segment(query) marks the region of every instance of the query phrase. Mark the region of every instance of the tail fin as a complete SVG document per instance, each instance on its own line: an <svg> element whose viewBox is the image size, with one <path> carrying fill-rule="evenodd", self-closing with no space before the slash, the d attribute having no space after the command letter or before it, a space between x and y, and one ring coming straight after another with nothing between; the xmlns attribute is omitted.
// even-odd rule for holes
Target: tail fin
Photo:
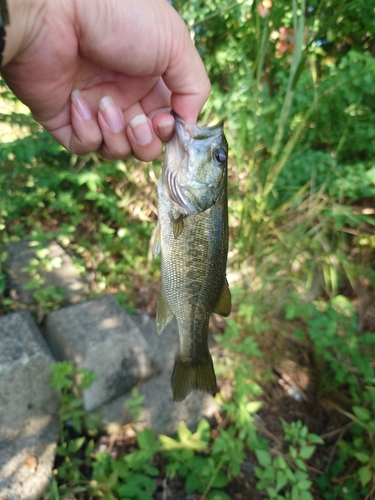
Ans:
<svg viewBox="0 0 375 500"><path fill-rule="evenodd" d="M202 360L201 364L192 363L191 359L183 359L180 354L176 357L171 381L172 391L174 401L179 402L185 399L188 394L193 390L200 390L208 393L215 394L217 387L215 374L211 355L207 352L207 357Z"/></svg>

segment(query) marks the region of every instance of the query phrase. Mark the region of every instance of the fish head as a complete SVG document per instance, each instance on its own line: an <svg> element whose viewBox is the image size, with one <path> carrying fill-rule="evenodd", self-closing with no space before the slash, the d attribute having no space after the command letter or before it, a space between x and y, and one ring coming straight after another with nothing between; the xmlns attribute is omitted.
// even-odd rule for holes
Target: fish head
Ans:
<svg viewBox="0 0 375 500"><path fill-rule="evenodd" d="M217 202L226 186L228 147L223 128L223 121L212 127L201 126L190 124L175 114L175 131L174 135L167 145L163 165L163 183L170 199L180 206L186 214L194 214L202 212Z"/></svg>

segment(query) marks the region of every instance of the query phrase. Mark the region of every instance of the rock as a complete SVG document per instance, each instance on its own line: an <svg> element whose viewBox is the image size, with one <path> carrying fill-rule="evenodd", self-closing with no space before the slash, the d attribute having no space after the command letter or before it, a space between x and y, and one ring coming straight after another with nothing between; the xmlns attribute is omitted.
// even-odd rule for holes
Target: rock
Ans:
<svg viewBox="0 0 375 500"><path fill-rule="evenodd" d="M83 394L84 403L87 410L91 410L119 395L124 394L138 383L153 374L155 370L155 364L149 347L139 329L112 295L65 308L53 312L48 316L46 324L46 339L57 360L74 360L77 367L87 368L99 377Z"/></svg>
<svg viewBox="0 0 375 500"><path fill-rule="evenodd" d="M37 267L38 272L45 280L43 288L51 286L62 288L66 293L66 302L72 304L82 301L84 297L84 284L82 280L79 276L71 258L60 245L53 241L40 247L30 246L30 240L7 244L5 248L8 254L8 258L4 266L8 276L9 292L12 298L24 304L30 304L33 300L33 290L29 290L25 288L31 277L29 272L24 270L33 261L41 263ZM36 254L36 248L47 250L45 256L49 261L55 259L57 266L47 270Z"/></svg>
<svg viewBox="0 0 375 500"><path fill-rule="evenodd" d="M59 392L50 390L49 379L51 373L47 366L54 362L49 350L31 316L26 310L0 317L0 489L0 497L9 500L32 500L38 498L49 483L59 431L58 411L60 399Z"/></svg>
<svg viewBox="0 0 375 500"><path fill-rule="evenodd" d="M168 325L160 336L157 333L155 319L145 315L132 315L132 320L136 322L150 346L154 358L162 368L162 372L143 383L138 391L145 396L144 408L137 422L137 426L141 428L152 428L155 434L175 435L180 421L184 421L191 430L195 429L199 421L203 418L211 419L219 407L211 395L198 391L193 391L184 401L177 403L172 400L170 383L175 357L179 347L179 341L177 325L174 320ZM132 420L126 409L126 401L131 395L127 394L99 408L104 415L104 423L109 432L114 432L126 423Z"/></svg>

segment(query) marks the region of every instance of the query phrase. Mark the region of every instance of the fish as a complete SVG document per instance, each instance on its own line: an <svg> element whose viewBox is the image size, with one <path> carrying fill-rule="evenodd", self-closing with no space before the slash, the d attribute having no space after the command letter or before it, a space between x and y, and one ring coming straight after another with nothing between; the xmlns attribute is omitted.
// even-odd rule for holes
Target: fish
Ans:
<svg viewBox="0 0 375 500"><path fill-rule="evenodd" d="M183 401L192 390L200 390L214 395L218 388L212 359L208 346L208 332L210 315L214 312L227 317L231 311L231 296L226 276L226 269L228 249L228 210L227 187L228 144L224 134L222 122L210 127L190 124L172 112L175 118L175 131L165 150L162 173L158 181L158 223L154 234L153 255L161 254L161 288L158 302L156 322L159 335L174 317L177 321L180 343L180 348L175 360L171 381L172 395L175 402Z"/></svg>

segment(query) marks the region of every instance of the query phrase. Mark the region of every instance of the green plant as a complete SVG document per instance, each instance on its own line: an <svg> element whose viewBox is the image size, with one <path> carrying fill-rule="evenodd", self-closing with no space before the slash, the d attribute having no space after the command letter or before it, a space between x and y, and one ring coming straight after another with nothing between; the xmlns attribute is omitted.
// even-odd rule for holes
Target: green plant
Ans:
<svg viewBox="0 0 375 500"><path fill-rule="evenodd" d="M328 500L351 494L353 498L370 498L374 487L372 483L375 471L375 451L372 437L375 431L375 373L371 362L375 344L375 333L358 333L358 320L351 303L346 297L338 296L329 302L317 301L311 304L302 304L296 300L285 304L286 319L302 318L306 323L308 336L314 346L315 361L320 370L324 374L321 378L321 394L326 394L335 389L345 386L348 403L352 408L345 409L332 403L333 407L353 422L348 439L339 441L339 456L327 472L318 481L319 486L325 491L324 497ZM337 485L331 485L330 480L350 466L352 474ZM303 332L299 327L295 332L300 338Z"/></svg>
<svg viewBox="0 0 375 500"><path fill-rule="evenodd" d="M52 389L56 389L61 391L62 398L59 412L60 414L60 440L66 447L66 440L69 436L70 428L80 435L85 429L95 434L97 430L95 422L97 422L98 416L83 409L83 400L81 396L81 392L86 389L97 379L96 375L83 368L75 368L73 361L65 361L50 365L51 374L50 383Z"/></svg>
<svg viewBox="0 0 375 500"><path fill-rule="evenodd" d="M134 498L140 500L152 500L151 493L155 490L156 486L152 478L159 475L159 470L155 467L149 464L160 447L159 441L154 439L153 431L146 429L137 433L137 441L139 449L122 456L118 460L114 460L108 453L102 452L96 452L94 455L92 474L92 478L87 488L89 493L107 500Z"/></svg>
<svg viewBox="0 0 375 500"><path fill-rule="evenodd" d="M93 374L84 369L75 369L72 361L67 361L51 365L51 388L61 390L62 398L60 410L60 441L56 451L58 457L58 465L50 487L49 498L56 500L72 493L86 493L108 500L134 498L140 500L149 500L153 498L150 494L156 487L152 477L159 475L159 470L150 464L155 454L160 448L160 442L154 439L153 432L147 429L136 433L138 449L132 451L115 460L109 453L96 450L94 439L98 432L98 426L101 416L85 410L80 395L81 391L88 388L96 378ZM133 417L139 414L144 397L139 395L138 390L134 389L127 403Z"/></svg>
<svg viewBox="0 0 375 500"><path fill-rule="evenodd" d="M177 474L185 479L185 490L186 494L197 493L202 493L202 499L229 500L228 495L219 489L227 485L229 479L239 473L239 467L243 459L243 443L234 436L236 430L232 427L226 431L222 430L214 442L212 448L209 447L210 435L210 426L206 420L201 420L195 433L191 432L183 422L180 423L176 440L164 435L159 436L162 446L161 451L168 461L166 468L167 476L172 478Z"/></svg>
<svg viewBox="0 0 375 500"><path fill-rule="evenodd" d="M310 500L314 500L310 490L312 483L307 472L306 461L310 459L315 452L317 444L324 444L324 441L318 436L309 432L307 427L299 420L290 424L281 419L285 434L285 440L290 442L288 455L283 455L279 453L274 458L269 450L257 449L255 451L258 461L262 468L258 467L255 468L255 473L259 480L257 484L257 489L266 491L269 499Z"/></svg>

